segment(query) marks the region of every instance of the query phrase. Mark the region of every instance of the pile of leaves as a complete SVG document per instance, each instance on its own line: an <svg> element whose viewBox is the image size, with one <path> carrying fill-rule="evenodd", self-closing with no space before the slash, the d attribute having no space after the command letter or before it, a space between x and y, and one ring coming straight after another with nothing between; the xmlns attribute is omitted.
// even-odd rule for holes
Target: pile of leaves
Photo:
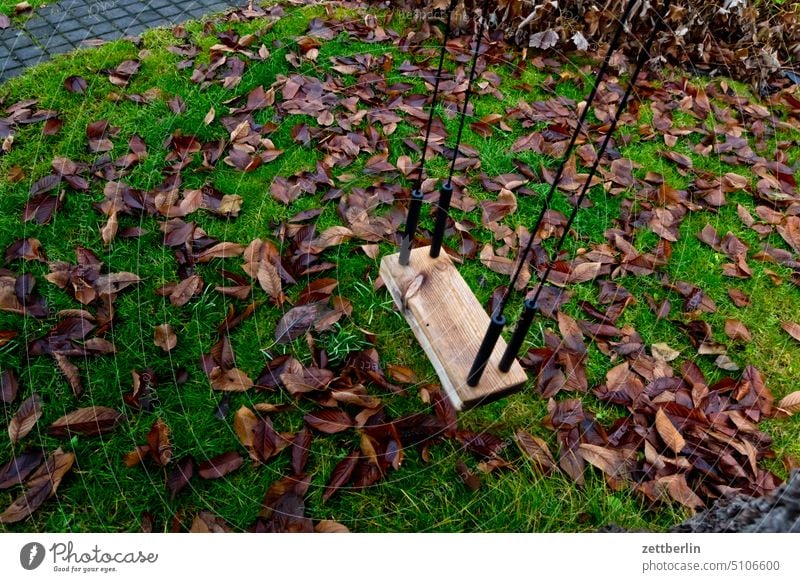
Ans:
<svg viewBox="0 0 800 582"><path fill-rule="evenodd" d="M697 71L719 73L751 82L766 91L766 81L800 59L800 7L797 3L747 0L676 0L671 3L666 29L655 42L652 54L680 66L690 66ZM521 48L532 49L547 57L557 52L592 51L609 42L627 0L614 0L610 2L548 1L490 0L489 24ZM623 49L628 58L634 59L641 39L645 38L661 8L661 3L648 0L637 3L632 12L632 23ZM391 4L404 9L415 9L421 19L442 18L451 1L393 0ZM453 24L461 31L471 30L473 16L483 4L482 0L458 0L453 15Z"/></svg>
<svg viewBox="0 0 800 582"><path fill-rule="evenodd" d="M132 384L123 406L78 406L48 427L53 438L107 435L138 416L152 414L160 386L200 373L214 392L223 394L217 413L230 424L242 446L205 459L174 455L172 430L160 416L122 462L132 470L143 464L164 469L164 486L174 498L194 479L221 479L243 467L246 455L256 467L288 455L292 470L268 489L252 531L341 531L340 523L310 520L305 503L310 483L309 455L312 440L333 435L355 436L327 479L324 501L346 487L359 489L377 484L401 467L407 451L416 447L423 462L430 459L430 447L447 440L474 458L481 473L514 469L514 449L497 433L459 427L454 410L436 385L418 388L424 411L395 417L387 399L408 398L408 386L419 384L411 368L382 365L377 338L335 363L319 342L320 335L354 314L352 302L338 292L333 251L341 246L376 259L381 247L396 247L408 197L401 180L415 175L432 83L436 33L427 26L400 34L375 14L342 21L331 12L314 19L283 55L294 71L235 96L207 112L202 123L224 127L226 137L206 140L175 130L166 141L161 183L143 191L126 182L132 170L149 156L147 145L134 131L129 136L103 118L85 127L86 162L55 156L46 175L30 181L29 200L19 211L21 220L47 228L68 197L99 193L93 208L104 218L97 243L107 247L147 236L151 227L175 259L175 278L155 289L174 309L190 309L204 290L233 300L227 316L218 323L216 340L191 371L181 369L168 379L150 369L130 371ZM732 192L747 192L756 203L756 218L740 205L741 222L763 239L776 232L787 248L764 244L755 251L731 233L719 234L709 225L696 235L730 261L720 268L734 282L752 276L750 261L782 264L792 275L771 274L776 283L800 287L800 203L794 171L771 130L781 124L800 129L800 99L787 88L768 101L787 116L739 96L722 80L699 86L649 73L639 82L638 97L652 102L653 123L638 126L639 102L633 102L622 121L647 142L664 142L663 158L691 184L678 191L657 171L634 177L635 164L618 152L624 138L609 148L594 183L610 196L622 196L619 215L600 243L585 244L575 256L557 256L538 309L558 326L522 358L550 412L542 425L555 433L556 454L543 438L517 429L518 448L545 474L562 472L581 486L589 465L597 468L614 488L631 487L653 502L672 499L694 510L736 492L760 495L777 488L780 480L760 463L772 455L770 438L756 426L764 418L800 411L797 391L776 404L759 370L747 365L740 374L710 384L692 358L714 355L716 366L731 373L740 370L703 317L717 310L713 300L697 285L665 275L681 223L692 213L717 211ZM115 300L142 281L135 272L110 272L91 249L76 247L74 262L49 260L41 241L28 236L9 243L0 275L0 309L38 322L19 344L26 360L51 357L78 399L84 384L72 359L114 354ZM449 219L447 253L505 276L513 272L520 249L535 238L521 286L548 269L548 242L564 233L566 216L552 208L536 233L510 224L521 198L537 195L531 184L552 181L552 170L515 159L515 172L493 175L484 170L477 150L465 143L455 153L444 121L436 118L431 131L430 157L457 158L453 208L464 214L480 212L480 222ZM209 184L187 188L184 179L224 164L246 175L284 155L271 139L281 124L290 126L293 145L321 152L316 165L272 180L268 196L288 207L303 197L318 196L321 206L297 212L255 240L216 239L197 224L197 212L224 221L236 221L246 200ZM214 30L217 42L204 50L179 26L169 51L183 58L178 67L200 91L216 85L235 91L251 63L270 59L270 50L256 35ZM515 122L528 130L510 150L560 157L576 121L576 101L555 95L547 100L510 104L503 113L471 118L471 130L488 137ZM0 467L0 489L22 487L18 499L0 515L0 523L19 523L51 497L76 460L74 454L30 447ZM243 322L265 307L282 309L273 331L276 345L305 342L311 357L304 363L289 355L270 357L260 371L240 369L231 338ZM583 135L558 187L573 204L608 121L623 88L614 75L601 84L594 113L598 121ZM643 299L659 319L671 319L697 349L676 371L670 363L680 355L667 344L646 345L635 328L617 323L628 306ZM11 444L22 443L42 416L42 398L35 392L17 405L20 374L4 369L0 382ZM35 98L4 106L0 127L4 151L11 151L19 126L38 123L57 136L59 112L40 110ZM162 99L176 115L187 107L179 96L126 92L141 63L131 59L103 72L116 90L104 98L146 105ZM447 48L458 64L442 83L444 115L453 116L465 97L471 36L454 37ZM359 42L393 45L409 58L400 64L382 52L330 57L331 74L319 74L319 47L342 33ZM759 178L755 186L735 173L717 175L695 169L690 157L668 149L691 135L695 152L749 167ZM508 59L510 44L494 39L478 63L476 94L502 97L502 79L490 66ZM75 301L75 307L53 313L36 290L37 279L18 265L47 263L46 281ZM613 280L626 275L651 278L683 299L680 306L635 295ZM625 411L623 418L603 426L576 396L588 393ZM585 318L572 318L561 309L572 298L571 286L590 282L599 289L598 303L580 301ZM613 364L603 383L590 387L587 371L587 339ZM277 22L285 13L279 6L234 10L230 21ZM265 402L231 409L236 394L247 392L289 396L293 405ZM167 353L183 341L167 323L153 326L153 343ZM192 531L228 531L223 519L204 511L191 522ZM300 431L280 431L283 414L307 408ZM724 328L731 341L747 341L750 331L732 318ZM533 65L549 74L550 84L563 71L561 62L542 58ZM462 460L457 475L472 490L480 487L481 480ZM342 223L319 231L316 221L328 204ZM63 90L82 96L88 84L82 77L67 77ZM694 127L677 127L672 120L677 111L697 121ZM415 130L413 137L391 141L401 122ZM751 299L732 286L729 297L740 308ZM643 250L636 236L647 231L659 241ZM421 187L429 201L435 197L436 181L428 178ZM800 325L787 319L783 329L800 342ZM365 175L368 185L351 186L353 168ZM15 167L9 180L26 180L25 168ZM120 228L120 220L134 217L141 226ZM0 330L0 347L18 334ZM269 108L275 113L269 122L256 114ZM207 285L211 273L227 283ZM414 91L417 77L425 83L425 92ZM705 122L712 113L719 124L710 129ZM416 242L423 245L430 235L423 229ZM498 287L487 310L504 294ZM493 196L479 201L479 187Z"/></svg>

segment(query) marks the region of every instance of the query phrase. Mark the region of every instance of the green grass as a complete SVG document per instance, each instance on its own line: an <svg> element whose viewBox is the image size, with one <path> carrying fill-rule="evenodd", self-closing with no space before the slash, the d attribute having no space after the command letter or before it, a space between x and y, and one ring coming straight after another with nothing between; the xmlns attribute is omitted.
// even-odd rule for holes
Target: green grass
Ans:
<svg viewBox="0 0 800 582"><path fill-rule="evenodd" d="M287 16L270 28L259 21L235 24L216 22L210 30L257 34L274 55L268 62L250 63L240 85L231 91L214 84L204 92L188 80L191 70L176 70L180 57L165 50L174 42L168 30L146 32L141 48L121 41L59 57L0 87L5 106L32 96L41 99L37 107L58 110L65 125L57 136L41 136L41 123L19 129L11 152L0 158L0 251L20 236L39 238L50 260L74 261L74 246L90 247L112 271L137 271L143 283L119 295L113 339L120 351L113 355L77 362L87 391L76 401L62 376L44 356L24 361L24 338L39 338L52 323L0 312L0 329L18 330L21 335L0 349L0 368L19 372L22 399L35 390L44 398L44 414L35 431L14 449L5 439L0 446L0 463L30 444L74 450L78 463L52 499L24 523L0 531L136 531L145 512L153 515L157 529L170 530L176 521L187 527L198 510L212 510L240 530L253 523L267 486L289 470L285 453L265 466L246 466L227 478L215 481L196 480L173 501L169 500L162 470L150 466L125 469L121 456L143 442L154 418L163 418L172 430L176 458L189 454L199 460L240 447L231 425L235 409L258 402L290 402L286 394L250 392L234 396L224 421L215 416L221 395L212 391L197 362L217 339L215 330L232 303L239 310L244 304L213 292L221 265L239 271L238 258L197 266L207 285L202 295L179 310L153 291L178 277L173 253L161 245L156 220L122 217L120 227L141 226L151 232L139 240L118 239L104 249L98 233L105 220L91 205L103 197L99 180L88 195L68 191L66 204L49 226L20 222L30 183L49 172L50 161L56 154L89 163L96 157L85 150L85 126L102 117L121 129L112 158L126 151L128 138L135 132L147 143L148 157L125 180L138 189L152 188L164 178L164 140L178 129L206 140L228 135L218 120L206 127L202 119L213 105L220 118L226 101L290 72L283 51L272 43L303 34L311 17L324 17L324 7L287 8ZM564 476L542 478L511 444L506 453L514 469L482 476L483 488L473 494L458 482L454 465L466 455L450 442L433 446L429 464L414 450L408 450L402 467L374 489L343 492L323 504L322 491L334 466L358 440L349 433L314 440L309 470L314 474L307 509L314 519L337 519L355 531L586 531L613 522L632 529L664 529L687 516L679 506L651 507L630 490L613 491L590 469L586 487L579 489ZM752 364L762 370L777 398L793 390L800 373L800 347L779 328L784 317L800 321L800 292L787 283L774 287L765 269L787 275L785 269L751 260L753 279L732 282L721 275L722 258L694 236L708 222L722 234L730 230L756 250L760 241L737 220L735 202L753 210L753 198L738 193L718 213L697 212L684 219L666 274L701 286L720 308L707 317L720 341L725 318L740 318L753 332L754 342L732 348L729 355L740 365ZM366 345L365 330L376 336L382 363L412 366L423 384L438 382L433 370L385 291L373 291L379 265L359 250L360 240L328 250L326 258L337 263L338 293L353 301L353 316L317 338L334 359ZM301 117L286 120L271 138L284 155L246 175L221 163L208 174L183 171L186 189L210 183L223 192L245 198L240 217L226 222L200 210L189 218L218 239L246 243L257 237L274 238L275 225L300 211L321 205L319 196L304 196L288 208L272 199L267 191L273 178L313 168L321 153L294 145L289 131ZM695 356L680 328L680 298L664 290L657 276L619 279L638 298L619 322L636 327L647 344L666 342L696 360L711 379L721 376L709 361ZM275 325L282 311L265 303L231 335L238 366L254 378L270 357L289 352L308 363L308 349L302 340L288 346L272 345ZM463 427L492 430L506 438L522 427L555 444L553 435L541 426L547 404L528 388L519 394L460 416ZM96 403L127 411L127 419L117 432L98 438L53 439L44 430L53 420L77 407ZM536 169L556 162L536 153L511 154L510 145L525 131L518 122L508 121L513 130L482 139L467 128L464 141L480 150L483 170L490 175L514 171L515 156ZM603 241L603 232L614 225L626 193L612 198L596 187L590 196L595 207L580 214L568 250ZM657 170L676 188L685 188L689 181L658 155L662 142L639 142L637 131L630 131L632 141L620 151L641 166L635 175ZM302 65L302 74L325 74L329 56L390 52L397 66L410 56L392 47L350 41L343 36L323 44L317 65ZM131 390L131 370L154 369L161 381L153 413L126 410L121 396ZM504 101L488 96L475 99L476 114L501 113L522 99L534 101L553 97L541 88L528 95L513 87L520 81L508 75L502 87ZM799 420L765 422L779 457L768 466L782 475L781 454L800 455ZM484 304L504 278L471 259L460 266L461 273ZM14 262L10 268L32 272L52 311L80 306L45 279L46 264ZM141 68L128 89L115 88L101 72L143 53ZM179 334L179 346L167 356L152 342L152 326L170 322ZM715 172L734 171L755 180L746 168L730 168L714 159L695 156L687 138L674 148L691 156L698 167ZM296 431L313 405L300 401L294 410L274 416L277 431ZM505 221L512 226L528 223L541 206L542 188L538 196L518 197L519 211ZM393 416L425 409L413 386L409 397L382 397ZM597 386L613 364L590 345L589 383ZM672 299L674 320L656 321L642 296ZM108 101L108 93L140 94L157 87L162 95L149 105ZM626 411L586 396L586 406L606 424ZM217 39L198 22L187 23L188 34L206 51ZM85 97L67 92L61 83L68 75L83 75L89 84ZM740 288L753 298L752 306L737 310L726 297L729 285ZM593 283L578 285L566 312L577 315L577 300L597 297ZM390 140L392 162L404 149L401 138L416 133L403 122ZM579 101L587 89L567 79L556 86L556 93ZM342 222L332 201L317 220L319 230ZM366 186L373 180L358 177L363 159L343 171L355 178L341 187ZM165 100L179 94L188 106L186 113L173 115ZM546 75L530 67L523 70L521 80L536 87ZM553 322L538 322L529 343L533 347ZM430 175L445 176L446 160L430 160ZM494 198L474 180L469 193L478 200ZM643 231L637 243L649 250L659 239ZM492 242L492 234L480 226L472 232L481 243ZM175 371L184 366L190 373L186 384L174 384ZM453 215L480 225L480 210ZM19 491L0 491L0 507L6 507ZM26 177L16 184L5 178L18 165ZM571 207L560 195L553 206L566 215ZM256 115L261 123L271 119L275 111L265 110ZM643 105L639 123L650 124L649 109ZM294 300L304 282L286 291ZM775 234L766 242L786 248ZM391 25L403 31L402 14ZM694 122L676 115L676 126ZM456 119L446 119L448 130L455 131ZM382 255L393 250L387 243L380 243ZM799 135L780 135L798 145ZM496 66L499 73L511 71L509 64ZM392 80L410 80L392 71ZM422 225L433 226L426 212Z"/></svg>
<svg viewBox="0 0 800 582"><path fill-rule="evenodd" d="M22 0L0 0L0 12L9 15L13 15L17 14L15 9L18 5L22 4ZM26 0L32 9L51 3L54 0ZM19 13L24 16L30 14L30 9Z"/></svg>

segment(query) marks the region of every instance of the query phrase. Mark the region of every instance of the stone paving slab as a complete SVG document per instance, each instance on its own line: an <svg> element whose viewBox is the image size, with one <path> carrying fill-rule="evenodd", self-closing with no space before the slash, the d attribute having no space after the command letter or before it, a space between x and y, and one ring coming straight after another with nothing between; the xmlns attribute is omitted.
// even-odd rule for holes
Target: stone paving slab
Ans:
<svg viewBox="0 0 800 582"><path fill-rule="evenodd" d="M68 52L80 46L82 42L91 39L113 40L128 35L137 35L151 28L175 24L205 15L223 11L227 8L246 4L246 0L146 0L138 3L128 0L63 0L40 8L29 18L0 32L0 82L20 74L26 68L47 60L53 55Z"/></svg>

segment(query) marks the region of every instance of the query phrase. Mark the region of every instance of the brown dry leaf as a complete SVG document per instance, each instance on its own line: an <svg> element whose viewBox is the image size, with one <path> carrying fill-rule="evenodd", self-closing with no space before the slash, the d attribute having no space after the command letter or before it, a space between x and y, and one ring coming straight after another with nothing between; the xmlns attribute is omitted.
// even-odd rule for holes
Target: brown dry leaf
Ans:
<svg viewBox="0 0 800 582"><path fill-rule="evenodd" d="M800 391L794 391L783 398L778 404L778 409L784 414L791 416L796 412L800 411Z"/></svg>
<svg viewBox="0 0 800 582"><path fill-rule="evenodd" d="M259 421L255 413L246 406L241 406L235 414L233 425L234 431L239 439L243 446L249 448L253 446L254 431Z"/></svg>
<svg viewBox="0 0 800 582"><path fill-rule="evenodd" d="M53 357L58 367L67 380L74 395L77 397L81 395L83 391L83 386L77 366L61 353L52 353Z"/></svg>
<svg viewBox="0 0 800 582"><path fill-rule="evenodd" d="M557 466L546 442L540 438L530 434L520 428L515 433L515 439L519 447L528 457L533 462L534 466L544 474L547 475L554 471L557 471Z"/></svg>
<svg viewBox="0 0 800 582"><path fill-rule="evenodd" d="M792 322L782 322L781 325L782 329L791 336L791 337L800 342L800 324Z"/></svg>
<svg viewBox="0 0 800 582"><path fill-rule="evenodd" d="M202 288L203 284L202 278L198 275L194 274L181 281L173 288L169 294L169 298L170 302L173 306L180 307L186 304L193 296L198 294Z"/></svg>
<svg viewBox="0 0 800 582"><path fill-rule="evenodd" d="M0 401L4 404L10 404L16 399L19 387L18 381L14 373L8 369L4 369L0 374ZM0 342L0 346L2 346L3 342Z"/></svg>
<svg viewBox="0 0 800 582"><path fill-rule="evenodd" d="M323 501L327 501L339 488L348 483L359 460L360 455L358 451L353 451L335 466L328 483L323 494Z"/></svg>
<svg viewBox="0 0 800 582"><path fill-rule="evenodd" d="M209 378L213 389L225 392L242 392L247 390L253 386L253 381L243 372L236 368L225 370L219 367L214 367L209 374Z"/></svg>
<svg viewBox="0 0 800 582"><path fill-rule="evenodd" d="M750 303L750 299L744 292L737 289L728 289L728 296L736 307L747 307Z"/></svg>
<svg viewBox="0 0 800 582"><path fill-rule="evenodd" d="M198 468L198 472L199 476L205 479L217 479L225 476L241 467L244 462L244 458L238 453L234 451L229 452L218 455L201 463Z"/></svg>
<svg viewBox="0 0 800 582"><path fill-rule="evenodd" d="M176 347L178 338L170 324L162 324L155 327L154 332L154 344L166 352L170 351Z"/></svg>
<svg viewBox="0 0 800 582"><path fill-rule="evenodd" d="M315 303L310 303L294 307L285 313L279 321L275 330L275 336L276 342L282 344L289 343L302 336L313 326L320 313L320 305Z"/></svg>
<svg viewBox="0 0 800 582"><path fill-rule="evenodd" d="M216 114L214 107L212 106L209 110L205 116L203 120L204 125L208 126L211 122L212 123L215 118Z"/></svg>
<svg viewBox="0 0 800 582"><path fill-rule="evenodd" d="M16 444L21 439L29 434L42 414L41 399L37 393L33 393L29 398L22 402L18 410L9 423L8 428L8 433L12 444Z"/></svg>
<svg viewBox="0 0 800 582"><path fill-rule="evenodd" d="M467 486L467 488L474 492L479 490L481 486L481 479L471 471L463 461L459 460L456 465L455 469L459 480Z"/></svg>
<svg viewBox="0 0 800 582"><path fill-rule="evenodd" d="M322 232L318 238L311 242L311 245L315 251L321 252L321 251L330 247L339 245L351 239L353 235L353 231L347 227L341 226L332 226Z"/></svg>
<svg viewBox="0 0 800 582"><path fill-rule="evenodd" d="M209 512L201 511L193 520L190 528L189 533L232 533L233 531L229 525L221 518Z"/></svg>
<svg viewBox="0 0 800 582"><path fill-rule="evenodd" d="M123 456L123 464L128 468L134 467L144 462L149 455L150 451L150 445L138 445L137 447Z"/></svg>
<svg viewBox="0 0 800 582"><path fill-rule="evenodd" d="M313 428L326 434L333 434L344 431L354 426L354 422L345 411L337 409L327 409L310 413L304 416L304 421Z"/></svg>
<svg viewBox="0 0 800 582"><path fill-rule="evenodd" d="M704 503L689 487L686 481L684 474L675 474L664 477L658 479L658 484L662 486L666 486L667 491L672 498L683 505L692 509L698 509L704 507Z"/></svg>
<svg viewBox="0 0 800 582"><path fill-rule="evenodd" d="M54 495L65 475L70 469L74 463L75 457L73 453L66 453L59 448L52 453L44 464L28 478L26 491L11 504L0 516L0 523L5 524L17 523L29 517L48 499Z"/></svg>
<svg viewBox="0 0 800 582"><path fill-rule="evenodd" d="M726 319L725 326L725 333L732 341L739 341L748 342L752 341L752 336L750 332L743 322L735 319Z"/></svg>
<svg viewBox="0 0 800 582"><path fill-rule="evenodd" d="M110 244L116 237L118 229L118 221L117 212L113 211L109 216L107 222L101 229L101 238L105 246Z"/></svg>
<svg viewBox="0 0 800 582"><path fill-rule="evenodd" d="M675 350L665 343L656 343L651 346L651 352L653 357L657 360L668 362L675 360L680 354L679 350Z"/></svg>
<svg viewBox="0 0 800 582"><path fill-rule="evenodd" d="M491 245L486 244L480 252L480 259L482 264L487 268L497 273L505 275L512 275L514 270L514 262L508 258L495 255L495 253Z"/></svg>
<svg viewBox="0 0 800 582"><path fill-rule="evenodd" d="M679 431L670 420L661 407L656 413L655 422L656 429L662 439L671 450L677 454L686 446L686 441Z"/></svg>
<svg viewBox="0 0 800 582"><path fill-rule="evenodd" d="M350 531L347 527L340 523L332 520L321 520L315 525L314 530L317 533L350 533Z"/></svg>
<svg viewBox="0 0 800 582"><path fill-rule="evenodd" d="M115 294L132 285L137 284L141 281L140 277L134 273L126 272L121 272L117 273L112 273L98 276L94 284L95 291L102 295L108 295Z"/></svg>
<svg viewBox="0 0 800 582"><path fill-rule="evenodd" d="M92 406L78 409L58 419L49 426L49 434L56 437L63 437L78 434L85 436L94 436L108 433L114 430L123 417L121 413L111 408L100 406Z"/></svg>
<svg viewBox="0 0 800 582"><path fill-rule="evenodd" d="M416 375L413 370L405 366L389 364L386 369L389 376L395 381L402 384L415 384L419 383L418 377Z"/></svg>
<svg viewBox="0 0 800 582"><path fill-rule="evenodd" d="M152 425L147 437L150 457L160 466L166 466L171 461L173 453L173 449L170 438L170 429L163 420L159 418Z"/></svg>
<svg viewBox="0 0 800 582"><path fill-rule="evenodd" d="M200 253L197 257L197 261L201 263L209 262L211 260L215 258L223 258L235 256L240 256L244 251L244 247L238 243L228 242L221 242Z"/></svg>
<svg viewBox="0 0 800 582"><path fill-rule="evenodd" d="M599 469L608 476L616 478L624 478L628 475L627 462L627 458L623 450L585 443L581 443L578 448L581 455L587 462Z"/></svg>

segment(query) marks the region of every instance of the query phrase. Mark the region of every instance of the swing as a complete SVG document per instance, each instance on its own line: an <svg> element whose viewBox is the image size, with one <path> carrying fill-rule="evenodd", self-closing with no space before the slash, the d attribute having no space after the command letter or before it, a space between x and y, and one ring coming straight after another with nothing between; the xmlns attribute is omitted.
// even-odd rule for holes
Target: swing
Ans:
<svg viewBox="0 0 800 582"><path fill-rule="evenodd" d="M463 410L496 400L521 389L529 378L516 358L534 319L539 297L552 269L553 261L549 262L531 297L523 301L523 310L507 345L501 335L506 322L504 312L532 247L534 235L545 218L567 162L570 158L600 84L608 69L611 57L618 46L623 28L637 0L628 0L590 93L561 160L527 244L518 258L517 265L504 295L491 316L487 314L447 254L440 252L452 195L452 179L458 154L488 10L488 0L484 0L464 102L460 112L459 126L447 181L441 186L431 246L412 249L423 199L421 188L427 148L450 26L450 15L456 1L451 2L448 12L418 174L411 196L405 230L401 240L400 252L384 257L381 262L380 274L395 303L405 318L438 375L444 390L456 410ZM671 0L665 0L661 15L640 50L633 73L597 153L595 159L554 251L553 258L558 255L589 189L653 43L662 26Z"/></svg>

